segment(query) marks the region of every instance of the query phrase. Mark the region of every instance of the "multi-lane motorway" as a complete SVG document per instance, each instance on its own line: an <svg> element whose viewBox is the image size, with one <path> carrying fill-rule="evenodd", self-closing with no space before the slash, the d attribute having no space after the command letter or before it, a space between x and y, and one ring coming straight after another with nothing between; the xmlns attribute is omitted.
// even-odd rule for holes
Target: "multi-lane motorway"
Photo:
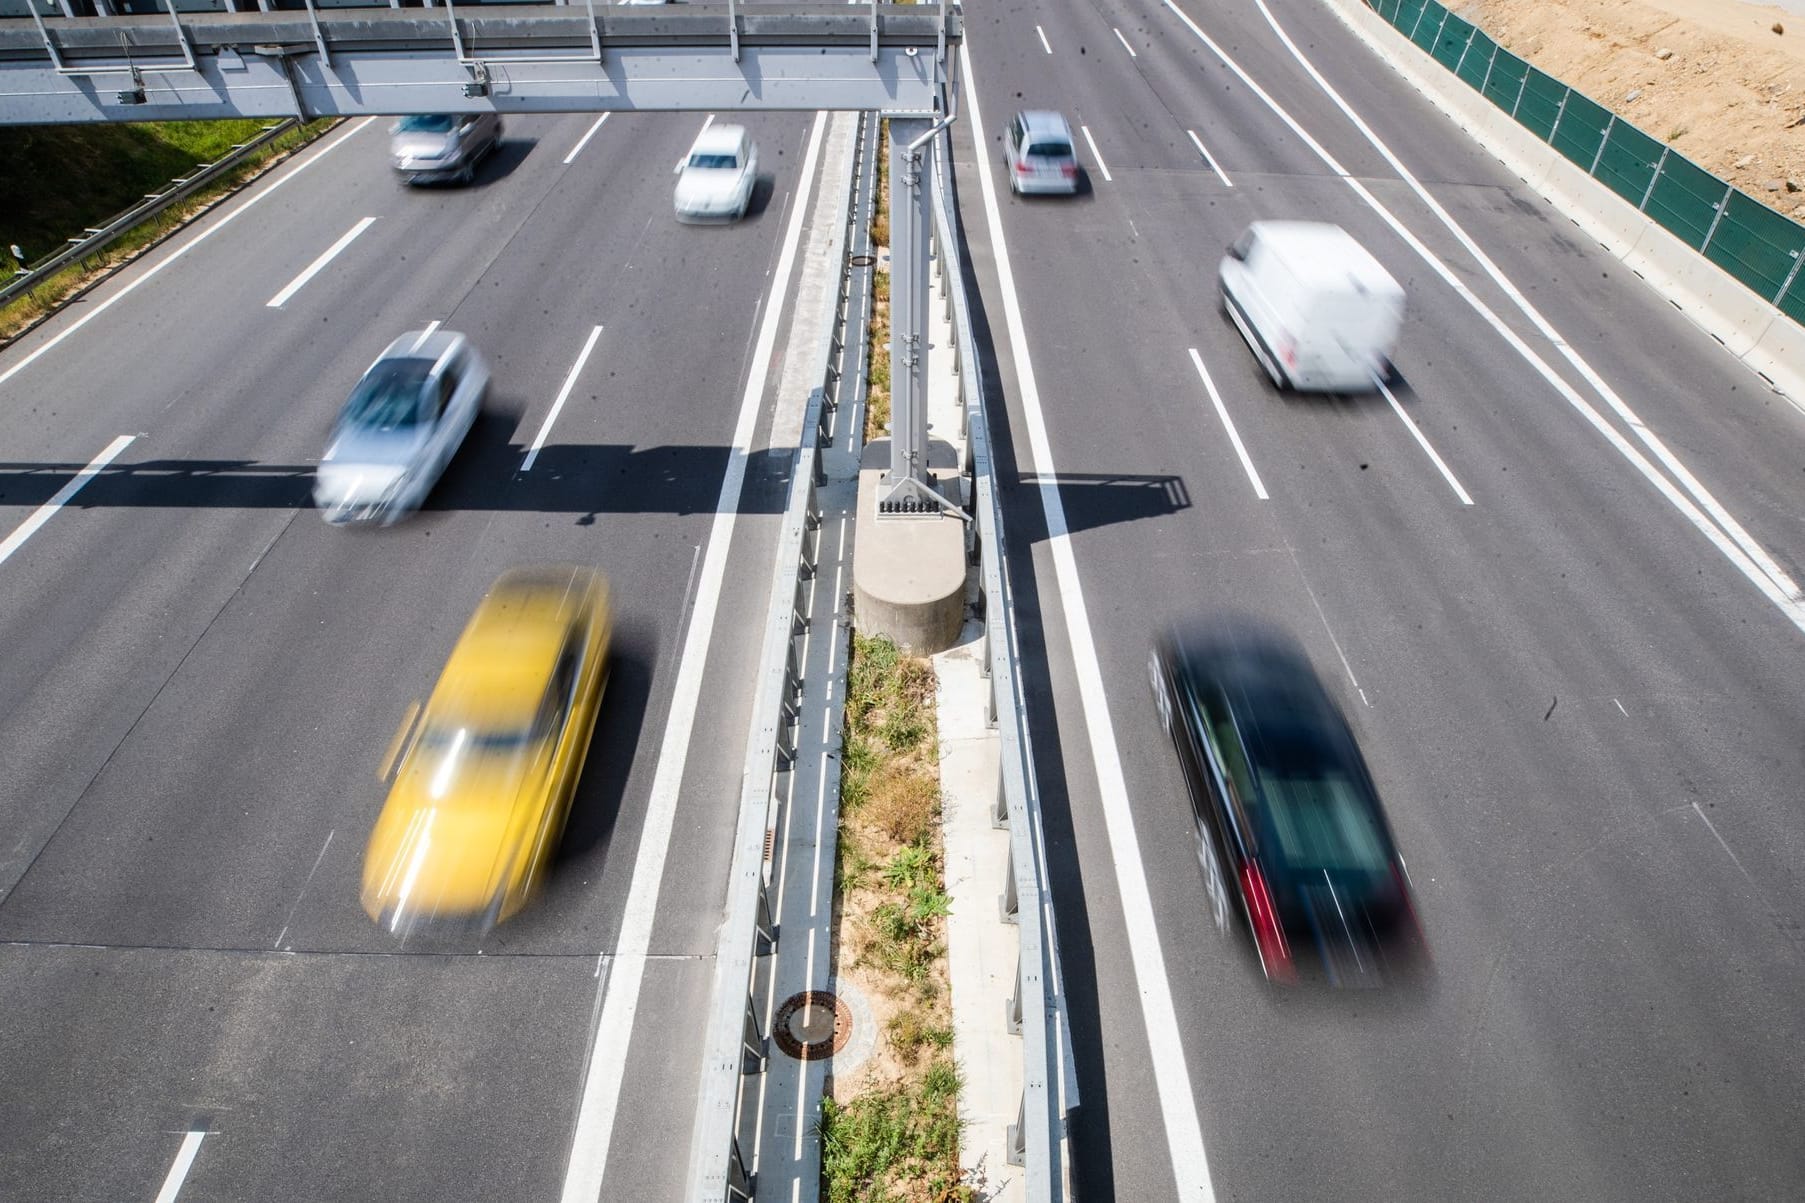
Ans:
<svg viewBox="0 0 1805 1203"><path fill-rule="evenodd" d="M1059 928L1084 1104L1072 1131L1079 1184L1087 1199L1785 1199L1805 1185L1805 929L1797 867L1805 854L1805 616L1792 589L1805 571L1805 419L1449 126L1312 1L1051 0L970 8L956 174L992 372ZM697 117L521 118L471 190L403 190L388 174L382 124L349 124L0 355L0 538L15 532L99 457L95 476L0 560L0 1115L0 1194L23 1199L151 1199L178 1168L182 1199L551 1199L587 1161L604 1198L678 1199L722 880L778 493L763 447L771 411L760 353L813 119L752 118L772 183L745 226L694 231L670 220L670 175ZM1144 684L1151 636L1169 619L1232 610L1264 615L1301 639L1361 735L1410 866L1437 963L1427 990L1391 995L1275 995L1210 924L1181 781ZM599 563L618 590L614 673L559 865L542 900L479 946L395 944L357 908L360 855L383 792L375 774L409 700L424 694L482 589L506 567L539 558ZM1356 233L1409 289L1411 307L1392 396L1327 400L1276 395L1217 306L1219 250L1257 217L1332 219ZM490 408L423 514L383 532L328 529L307 506L309 475L344 390L395 333L436 321L471 335L496 369ZM1083 195L1024 203L1000 187L998 130L1015 106L1062 108L1080 130ZM634 1006L603 1014L621 950L644 949ZM754 449L741 489L732 447Z"/></svg>
<svg viewBox="0 0 1805 1203"><path fill-rule="evenodd" d="M1223 4L1150 0L1050 0L969 10L959 200L1008 409L1006 490L1083 1110L1073 1132L1082 1197L1136 1199L1780 1199L1805 1190L1805 1025L1800 856L1805 850L1805 625L1778 577L1805 572L1805 418L1472 145L1311 0ZM1169 619L1230 610L1260 614L1295 633L1346 706L1375 770L1417 888L1438 971L1421 995L1279 996L1211 925L1181 780L1147 693L1150 638ZM1254 218L1334 220L1356 234L1410 290L1395 395L1328 400L1276 394L1219 308L1214 269L1224 247ZM1074 200L1010 198L997 133L1015 107L1059 107L1075 125L1088 187Z"/></svg>
<svg viewBox="0 0 1805 1203"><path fill-rule="evenodd" d="M743 582L768 580L785 460L759 456L771 418L757 336L788 299L771 296L815 119L802 114L750 118L768 177L746 224L698 230L672 220L671 177L703 114L510 119L503 144L471 189L407 190L388 169L386 123L353 121L0 355L0 531L10 534L122 436L116 457L0 563L0 1014L0 1194L9 1199L151 1200L187 1155L181 1200L547 1199L561 1194L579 1112L606 1143L603 1197L679 1198L696 1071L742 757L760 599ZM478 946L396 945L358 907L361 856L385 790L375 775L410 699L424 696L481 593L507 567L540 559L598 564L615 584L613 675L559 862L539 903ZM470 335L495 370L489 407L422 514L384 531L328 528L309 506L310 473L349 385L392 337L435 321ZM620 948L647 952L627 1028L590 1045ZM309 266L359 226L361 231L295 290ZM736 436L753 452L731 471Z"/></svg>

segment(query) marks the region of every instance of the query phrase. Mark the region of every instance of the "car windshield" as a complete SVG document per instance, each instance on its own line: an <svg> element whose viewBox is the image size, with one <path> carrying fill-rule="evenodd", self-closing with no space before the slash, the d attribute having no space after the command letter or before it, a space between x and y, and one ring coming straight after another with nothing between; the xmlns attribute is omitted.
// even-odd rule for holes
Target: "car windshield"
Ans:
<svg viewBox="0 0 1805 1203"><path fill-rule="evenodd" d="M688 163L689 168L716 170L723 169L730 170L738 167L737 157L733 154L715 153L696 153L691 156Z"/></svg>
<svg viewBox="0 0 1805 1203"><path fill-rule="evenodd" d="M427 384L434 361L422 358L385 359L373 367L359 383L346 403L341 420L346 425L382 431L410 428L420 423L429 411L426 401Z"/></svg>
<svg viewBox="0 0 1805 1203"><path fill-rule="evenodd" d="M1053 158L1071 158L1073 153L1071 145L1067 142L1054 140L1041 139L1032 144L1027 153L1031 156Z"/></svg>
<svg viewBox="0 0 1805 1203"><path fill-rule="evenodd" d="M457 120L453 115L414 115L403 117L398 124L396 132L416 132L443 133L452 130Z"/></svg>

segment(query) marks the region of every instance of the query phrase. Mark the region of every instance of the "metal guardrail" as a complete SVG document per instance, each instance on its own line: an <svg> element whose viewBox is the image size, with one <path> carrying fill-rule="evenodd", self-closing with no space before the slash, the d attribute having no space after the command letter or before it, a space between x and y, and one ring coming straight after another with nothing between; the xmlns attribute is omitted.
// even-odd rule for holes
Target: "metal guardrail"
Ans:
<svg viewBox="0 0 1805 1203"><path fill-rule="evenodd" d="M140 224L158 215L226 174L254 153L301 124L290 118L265 127L252 141L233 146L227 155L211 164L200 165L191 175L173 181L163 192L149 194L137 204L112 218L105 226L88 232L84 238L71 240L70 245L15 276L0 288L0 305L7 302L37 286L63 268L102 250Z"/></svg>
<svg viewBox="0 0 1805 1203"><path fill-rule="evenodd" d="M987 404L966 291L953 207L950 136L942 130L937 155L933 239L949 306L967 442L975 539L971 548L981 575L986 670L991 686L988 717L999 732L999 788L992 822L1011 831L1011 855L1002 897L1002 910L1016 921L1019 945L1016 990L1009 1001L1008 1019L1021 1038L1023 1091L1017 1121L1008 1132L1009 1163L1023 1166L1028 1203L1056 1203L1069 1197L1069 1161L1065 1120L1079 1104L1045 855L1044 836L1029 733L1024 716L1002 514L989 435Z"/></svg>
<svg viewBox="0 0 1805 1203"><path fill-rule="evenodd" d="M754 1186L738 1141L742 1076L764 1070L770 1035L761 1029L755 1001L754 960L775 951L776 937L767 896L764 845L766 830L781 794L778 778L793 762L801 689L796 643L809 621L802 592L818 561L821 514L815 490L823 482L821 455L837 405L834 398L841 381L837 361L845 342L840 333L850 295L854 255L865 248L851 233L865 225L851 210L860 175L857 169L836 210L840 228L850 232L844 243L837 301L817 354L822 382L809 395L778 541L769 612L765 622L727 891L724 923L720 926L685 1198L694 1201L752 1199ZM875 117L861 119L860 153L876 153Z"/></svg>

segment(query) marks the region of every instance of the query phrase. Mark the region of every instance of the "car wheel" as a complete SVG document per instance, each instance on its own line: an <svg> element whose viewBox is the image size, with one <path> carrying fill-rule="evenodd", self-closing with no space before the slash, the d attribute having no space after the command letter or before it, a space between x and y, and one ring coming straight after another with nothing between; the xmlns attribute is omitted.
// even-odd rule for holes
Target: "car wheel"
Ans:
<svg viewBox="0 0 1805 1203"><path fill-rule="evenodd" d="M1162 726L1170 735L1173 730L1173 724L1171 703L1156 652L1150 655L1148 663L1149 680Z"/></svg>
<svg viewBox="0 0 1805 1203"><path fill-rule="evenodd" d="M1218 932L1226 935L1230 929L1230 909L1226 881L1221 869L1220 860L1215 851L1206 826L1200 822L1197 827L1198 857L1211 907L1211 918Z"/></svg>
<svg viewBox="0 0 1805 1203"><path fill-rule="evenodd" d="M458 182L462 185L467 186L473 183L475 175L475 160L473 159L466 163L457 176Z"/></svg>

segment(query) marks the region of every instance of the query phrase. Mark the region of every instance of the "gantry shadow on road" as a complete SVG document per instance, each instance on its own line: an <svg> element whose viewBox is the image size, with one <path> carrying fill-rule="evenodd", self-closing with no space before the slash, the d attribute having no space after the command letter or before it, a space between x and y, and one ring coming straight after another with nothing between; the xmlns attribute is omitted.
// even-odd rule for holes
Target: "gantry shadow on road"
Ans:
<svg viewBox="0 0 1805 1203"><path fill-rule="evenodd" d="M499 454L460 452L421 509L432 512L465 511L560 513L580 515L714 513L730 452L726 445L546 445L529 473L518 471L528 449L512 444ZM138 508L189 508L294 509L310 507L314 464L268 463L245 459L150 459L131 461L128 455L99 472L66 504L73 509ZM50 500L84 468L80 463L0 461L0 506L36 507ZM788 473L791 451L755 452L747 472L748 483ZM779 490L747 487L739 513L781 513L783 499Z"/></svg>

